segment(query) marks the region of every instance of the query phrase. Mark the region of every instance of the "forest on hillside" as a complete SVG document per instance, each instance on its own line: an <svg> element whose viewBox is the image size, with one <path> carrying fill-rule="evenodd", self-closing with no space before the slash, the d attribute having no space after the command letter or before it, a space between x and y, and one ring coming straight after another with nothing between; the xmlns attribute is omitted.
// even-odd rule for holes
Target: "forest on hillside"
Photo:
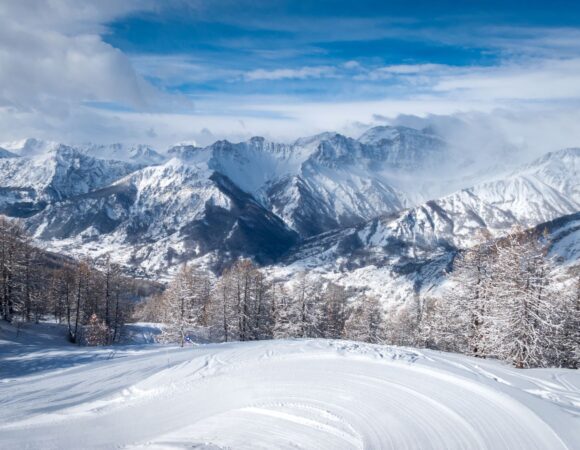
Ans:
<svg viewBox="0 0 580 450"><path fill-rule="evenodd" d="M97 267L89 259L80 261L51 254L37 248L17 222L3 219L0 223L0 314L4 320L18 324L49 319L64 324L71 342L89 345L109 345L119 342L124 324L136 320L164 323L161 341L183 345L197 339L216 342L295 338L327 338L429 348L509 361L517 367L578 367L580 359L580 277L577 271L560 269L547 255L547 236L538 236L537 232L515 229L502 239L482 239L478 246L457 253L441 295L415 295L398 308L387 311L378 299L359 290L350 289L303 271L290 280L271 279L249 259L237 260L219 276L187 264L181 266L164 290L123 274L121 267L107 259Z"/></svg>
<svg viewBox="0 0 580 450"><path fill-rule="evenodd" d="M131 320L135 304L150 292L153 284L127 276L122 273L120 266L108 260L98 268L90 259L78 260L47 252L35 246L31 239L17 221L0 218L0 318L17 325L27 322L38 322L49 319L66 325L68 339L74 343L90 345L107 345L119 342L124 324Z"/></svg>
<svg viewBox="0 0 580 450"><path fill-rule="evenodd" d="M479 357L493 357L508 361L520 368L556 366L577 368L580 360L580 280L578 272L560 270L547 255L546 236L538 236L536 232L516 228L503 239L483 239L479 245L457 254L442 296L424 296L416 295L396 310L386 313L378 299L302 272L292 280L269 280L261 270L248 260L238 260L216 280L211 274L187 265L183 265L162 295L152 297L139 309L142 319L167 323L162 339L184 345L193 330L201 331L205 339L218 342L287 338L316 338L345 339L375 343L421 347L462 353Z"/></svg>

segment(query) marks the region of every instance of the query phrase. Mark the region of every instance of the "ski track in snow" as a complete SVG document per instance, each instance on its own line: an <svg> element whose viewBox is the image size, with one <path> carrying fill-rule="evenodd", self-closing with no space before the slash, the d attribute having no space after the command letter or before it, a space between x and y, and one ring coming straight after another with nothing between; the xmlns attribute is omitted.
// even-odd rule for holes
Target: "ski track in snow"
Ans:
<svg viewBox="0 0 580 450"><path fill-rule="evenodd" d="M413 449L580 449L580 373L562 369L516 370L505 364L438 352L324 340L293 340L203 345L184 349L160 346L121 347L113 354L110 349L53 348L33 353L41 370L23 377L2 370L5 354L0 344L0 449L144 448L149 449L182 448L204 448ZM78 358L79 365L55 370L58 362ZM87 360L84 355L91 352L104 356ZM50 360L46 370L42 370L42 359ZM23 352L21 359L31 358Z"/></svg>

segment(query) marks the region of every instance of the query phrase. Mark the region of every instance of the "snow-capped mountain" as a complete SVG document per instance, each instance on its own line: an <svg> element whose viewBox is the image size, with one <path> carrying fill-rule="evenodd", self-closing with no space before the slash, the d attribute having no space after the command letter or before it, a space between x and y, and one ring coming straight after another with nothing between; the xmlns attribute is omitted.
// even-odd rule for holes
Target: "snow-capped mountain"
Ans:
<svg viewBox="0 0 580 450"><path fill-rule="evenodd" d="M29 139L11 147L23 154L22 158L11 159L0 176L6 187L22 189L29 197L8 201L4 211L10 215L31 216L26 225L39 240L50 241L51 248L97 254L115 245L124 247L123 258L134 265L148 261L148 269L165 269L179 261L211 255L215 265L221 258L239 255L251 256L262 262L274 261L300 236L310 236L342 226L350 226L381 214L395 212L410 204L405 194L389 185L381 171L386 159L381 152L355 140L335 133L327 133L286 144L273 143L258 137L239 143L220 141L207 147L177 146L168 151L169 161L159 165L159 157L146 162L158 164L141 168L132 148L140 155L155 155L147 147L97 146L71 147ZM23 210L24 204L31 205L26 211L15 214L13 205ZM100 178L84 167L96 167ZM260 232L251 233L250 229L259 225ZM59 169L51 169L57 161Z"/></svg>
<svg viewBox="0 0 580 450"><path fill-rule="evenodd" d="M357 250L376 258L394 255L398 258L405 256L412 258L422 255L429 255L438 249L461 248L469 247L477 242L479 233L483 232L498 238L516 224L529 227L580 211L580 197L578 165L580 161L580 149L567 149L550 153L512 173L505 179L491 180L438 199L427 202L392 215L378 217L358 226L343 229L307 240L290 256L291 260L310 258L317 254L328 260L338 260L347 253ZM350 258L348 264L353 264L357 259Z"/></svg>
<svg viewBox="0 0 580 450"><path fill-rule="evenodd" d="M80 250L96 256L115 249L116 256L124 263L152 271L165 270L181 262L205 256L210 258L212 267L219 267L223 258L252 257L261 263L272 263L297 240L296 234L287 228L283 221L262 206L251 196L236 186L225 176L211 170L202 163L173 158L164 165L152 166L138 170L108 186L61 202L48 205L42 212L27 220L27 225L39 240L51 241L51 247L74 253Z"/></svg>
<svg viewBox="0 0 580 450"><path fill-rule="evenodd" d="M404 178L411 172L416 173L437 163L445 153L446 145L444 141L431 133L403 127L377 127L370 130L358 140L335 133L330 132L299 139L290 145L273 143L258 137L236 144L220 141L196 154L198 158L205 152L210 152L209 166L226 175L239 186L256 197L266 207L281 217L288 225L302 236L307 237L342 226L350 226L383 214L392 213L412 205L417 198L423 199L420 188L413 190Z"/></svg>
<svg viewBox="0 0 580 450"><path fill-rule="evenodd" d="M507 178L492 180L460 191L437 200L433 200L393 215L379 217L354 227L341 229L305 240L291 251L273 271L279 277L283 278L307 267L348 286L368 289L388 302L407 298L418 290L431 289L441 277L458 249L467 248L481 241L484 236L501 237L515 225L545 227L552 235L552 253L567 263L577 263L580 253L578 249L578 212L580 208L578 165L580 161L580 149L567 149L551 153L511 173Z"/></svg>
<svg viewBox="0 0 580 450"><path fill-rule="evenodd" d="M60 144L44 147L43 153L29 146L23 152L26 156L0 158L0 212L17 217L24 217L37 213L49 204L79 195L84 194L108 185L123 176L137 169L138 165L117 161L108 161L92 158L71 147Z"/></svg>
<svg viewBox="0 0 580 450"><path fill-rule="evenodd" d="M580 148L572 148L550 153L502 178L479 184L469 191L487 203L509 212L515 216L520 223L527 226L532 226L572 212L580 211Z"/></svg>
<svg viewBox="0 0 580 450"><path fill-rule="evenodd" d="M382 214L397 211L410 204L406 194L391 185L378 168L382 158L368 147L350 138L334 133L296 141L297 154L307 155L296 171L269 183L265 188L265 194L270 208L303 236L312 236L342 226L349 226Z"/></svg>
<svg viewBox="0 0 580 450"><path fill-rule="evenodd" d="M237 143L219 141L203 149L191 146L180 146L170 149L168 153L192 161L204 162L212 169L225 175L244 191L254 196L263 206L282 218L290 227L302 236L312 236L337 227L352 225L382 214L397 211L410 204L406 194L389 184L386 175L380 170L389 165L381 151L336 133L326 133L312 137L299 139L294 144L282 144L270 142L260 137L255 137L245 142Z"/></svg>
<svg viewBox="0 0 580 450"><path fill-rule="evenodd" d="M34 157L48 154L55 151L64 146L75 149L79 152L96 159L111 160L127 162L144 166L164 163L168 158L151 147L143 144L129 145L120 143L108 144L100 144L88 143L77 145L65 144L53 141L43 140L32 138L23 139L23 140L8 142L0 144L0 148L11 153L5 157L15 156L28 157Z"/></svg>
<svg viewBox="0 0 580 450"><path fill-rule="evenodd" d="M376 151L377 156L386 162L392 167L410 170L431 166L444 158L447 145L442 139L428 130L418 130L406 127L377 126L365 132L358 141Z"/></svg>
<svg viewBox="0 0 580 450"><path fill-rule="evenodd" d="M11 158L19 156L1 147L0 148L0 158Z"/></svg>
<svg viewBox="0 0 580 450"><path fill-rule="evenodd" d="M24 157L29 157L41 155L57 149L62 144L52 141L41 140L34 138L28 138L22 140L7 142L0 144L0 147L7 150L16 155Z"/></svg>
<svg viewBox="0 0 580 450"><path fill-rule="evenodd" d="M218 268L229 259L240 255L252 257L263 264L278 262L289 267L316 266L327 272L360 270L372 265L403 273L417 272L425 260L448 260L449 250L473 244L475 234L484 229L497 237L516 224L530 226L580 211L578 172L579 149L569 149L547 155L523 167L428 202L421 192L424 175L450 158L446 143L430 132L401 127L375 127L356 140L333 132L302 138L290 144L276 143L257 137L237 144L222 140L203 148L190 145L173 146L165 156L146 146L90 145L78 148L30 139L8 145L11 155L0 159L0 196L3 214L26 218L25 226L50 249L97 256L114 249L116 259L149 273L163 273L182 261L193 260Z"/></svg>

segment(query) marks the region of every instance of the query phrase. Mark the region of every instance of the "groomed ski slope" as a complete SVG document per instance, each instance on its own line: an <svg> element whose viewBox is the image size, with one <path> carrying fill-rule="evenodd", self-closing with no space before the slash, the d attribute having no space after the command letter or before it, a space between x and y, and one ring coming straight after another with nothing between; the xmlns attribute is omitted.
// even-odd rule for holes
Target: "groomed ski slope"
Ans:
<svg viewBox="0 0 580 450"><path fill-rule="evenodd" d="M292 340L202 345L183 349L152 345L130 346L113 349L23 345L0 341L0 449L179 448L200 448L269 449L273 448L350 449L580 449L580 372L559 369L517 370L501 363L430 351L323 340Z"/></svg>

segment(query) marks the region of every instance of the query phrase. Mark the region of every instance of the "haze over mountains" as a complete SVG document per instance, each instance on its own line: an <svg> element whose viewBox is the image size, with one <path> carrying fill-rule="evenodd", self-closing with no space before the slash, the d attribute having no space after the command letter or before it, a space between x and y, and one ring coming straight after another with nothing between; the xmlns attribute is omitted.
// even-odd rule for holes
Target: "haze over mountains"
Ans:
<svg viewBox="0 0 580 450"><path fill-rule="evenodd" d="M0 145L0 213L23 219L26 228L47 248L80 256L101 257L110 252L112 257L136 273L150 277L164 276L179 264L188 261L219 270L236 256L250 257L262 265L272 265L278 276L308 266L355 284L352 273L381 273L382 279L406 277L405 289L417 289L429 276L421 271L441 272L454 249L473 245L478 230L485 229L497 237L516 224L531 227L580 211L579 172L580 148L555 151L518 168L475 165L430 129L382 126L370 129L357 139L331 132L298 139L292 144L271 142L257 136L239 144L220 140L209 146L176 145L163 152L144 145L69 145L32 139ZM575 249L567 257L577 257ZM439 266L428 265L439 260Z"/></svg>

